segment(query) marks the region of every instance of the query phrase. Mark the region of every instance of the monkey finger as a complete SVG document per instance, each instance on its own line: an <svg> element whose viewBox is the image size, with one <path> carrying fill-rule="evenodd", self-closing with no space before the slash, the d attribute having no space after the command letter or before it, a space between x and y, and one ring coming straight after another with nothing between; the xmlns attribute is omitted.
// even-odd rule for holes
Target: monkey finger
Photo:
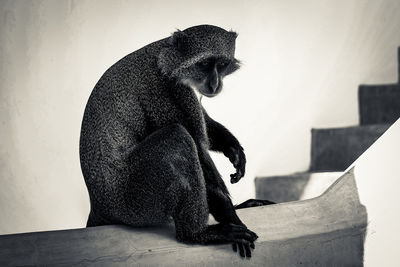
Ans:
<svg viewBox="0 0 400 267"><path fill-rule="evenodd" d="M254 249L255 249L255 245L253 241L250 245L251 248Z"/></svg>
<svg viewBox="0 0 400 267"><path fill-rule="evenodd" d="M253 232L247 229L245 231L237 232L233 233L233 234L236 238L245 239L245 240L250 242L251 243L258 239L258 236Z"/></svg>
<svg viewBox="0 0 400 267"><path fill-rule="evenodd" d="M241 175L245 175L244 174L245 167L242 165L238 165L236 168L235 166L236 172L237 173Z"/></svg>
<svg viewBox="0 0 400 267"><path fill-rule="evenodd" d="M231 228L236 229L244 230L245 229L246 231L247 227L245 225L230 223L228 224Z"/></svg>
<svg viewBox="0 0 400 267"><path fill-rule="evenodd" d="M248 229L246 229L247 233L251 235L254 240L258 239L258 235L254 232Z"/></svg>
<svg viewBox="0 0 400 267"><path fill-rule="evenodd" d="M251 252L250 245L244 245L245 250L246 254L246 257L249 258L251 257Z"/></svg>
<svg viewBox="0 0 400 267"><path fill-rule="evenodd" d="M236 176L235 181L235 183L239 182L241 178L238 176Z"/></svg>
<svg viewBox="0 0 400 267"><path fill-rule="evenodd" d="M241 257L245 257L244 245L242 243L238 243L239 251L239 253Z"/></svg>
<svg viewBox="0 0 400 267"><path fill-rule="evenodd" d="M232 174L230 175L231 179L232 180L230 180L232 184L236 183L241 179L239 178L238 177L237 173L234 174Z"/></svg>
<svg viewBox="0 0 400 267"><path fill-rule="evenodd" d="M231 183L235 183L237 182L244 176L240 169L237 168L236 171L236 173L230 175L231 179Z"/></svg>
<svg viewBox="0 0 400 267"><path fill-rule="evenodd" d="M237 243L233 243L232 246L233 251L236 252L237 252Z"/></svg>
<svg viewBox="0 0 400 267"><path fill-rule="evenodd" d="M247 232L246 238L247 237L249 238L247 239L251 242L253 242L258 239L258 236L255 234L251 232Z"/></svg>
<svg viewBox="0 0 400 267"><path fill-rule="evenodd" d="M231 179L230 180L231 184L237 183L238 182L235 176L236 176L236 174L232 174L230 175Z"/></svg>
<svg viewBox="0 0 400 267"><path fill-rule="evenodd" d="M236 172L239 179L243 177L244 176L244 172L243 169L238 167L236 170L238 170Z"/></svg>
<svg viewBox="0 0 400 267"><path fill-rule="evenodd" d="M241 232L237 232L233 233L233 239L237 241L238 240L242 240L240 241L245 242L249 244L253 242L258 238L254 236L254 235L247 231L243 231Z"/></svg>

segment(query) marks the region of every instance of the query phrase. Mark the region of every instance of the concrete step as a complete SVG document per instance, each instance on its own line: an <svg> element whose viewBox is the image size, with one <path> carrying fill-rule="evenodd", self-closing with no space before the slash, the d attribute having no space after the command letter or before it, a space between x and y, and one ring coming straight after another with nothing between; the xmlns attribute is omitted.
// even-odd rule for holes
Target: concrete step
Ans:
<svg viewBox="0 0 400 267"><path fill-rule="evenodd" d="M264 177L258 177L255 179L256 197L258 199L265 199L279 203L301 200L313 198L322 194L342 173L340 172L328 172L316 173L304 172L302 173L296 173L291 175Z"/></svg>
<svg viewBox="0 0 400 267"><path fill-rule="evenodd" d="M232 252L231 245L205 246L178 243L174 237L173 226L161 228L146 228L136 229L125 226L114 225L72 230L41 232L0 236L0 266L247 266L362 266L363 254L363 243L367 221L365 207L360 204L356 187L354 173L350 171L337 180L323 195L313 199L260 207L238 210L239 215L247 226L259 235L252 258L245 261Z"/></svg>
<svg viewBox="0 0 400 267"><path fill-rule="evenodd" d="M391 126L387 124L381 124L379 125L372 125L358 126L339 128L317 129L312 129L311 165L309 170L312 172L343 171L347 168L365 151Z"/></svg>
<svg viewBox="0 0 400 267"><path fill-rule="evenodd" d="M400 84L389 84L387 85L363 85L359 86L358 96L359 98L359 111L360 123L361 125L378 124L391 124L395 122L400 116Z"/></svg>
<svg viewBox="0 0 400 267"><path fill-rule="evenodd" d="M359 103L359 111L360 123L361 125L380 124L393 124L400 116L400 47L398 47L398 84L370 85L360 85L358 93Z"/></svg>

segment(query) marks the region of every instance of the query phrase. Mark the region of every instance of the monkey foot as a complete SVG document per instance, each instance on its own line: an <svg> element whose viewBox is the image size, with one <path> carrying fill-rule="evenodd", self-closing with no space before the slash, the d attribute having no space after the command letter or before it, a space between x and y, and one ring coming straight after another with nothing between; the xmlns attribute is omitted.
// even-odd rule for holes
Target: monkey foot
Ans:
<svg viewBox="0 0 400 267"><path fill-rule="evenodd" d="M244 258L246 257L249 258L251 257L251 250L255 248L254 241L258 238L257 234L250 230L244 225L228 224L215 224L217 225L212 225L207 228L206 233L210 238L207 243L211 244L222 243L232 243L232 248L234 252L239 251L239 255Z"/></svg>
<svg viewBox="0 0 400 267"><path fill-rule="evenodd" d="M235 209L239 209L253 207L268 205L276 204L277 203L267 200L254 199L250 199L240 204L235 206Z"/></svg>

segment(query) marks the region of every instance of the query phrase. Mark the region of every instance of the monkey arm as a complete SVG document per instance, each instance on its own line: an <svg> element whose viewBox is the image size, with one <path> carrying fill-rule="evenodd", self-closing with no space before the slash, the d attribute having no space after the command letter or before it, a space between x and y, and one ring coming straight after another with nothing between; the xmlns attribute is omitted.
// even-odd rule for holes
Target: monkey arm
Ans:
<svg viewBox="0 0 400 267"><path fill-rule="evenodd" d="M214 151L223 152L224 154L228 154L230 149L234 147L243 149L238 141L231 132L227 129L221 124L211 118L207 113L203 107L203 112L207 130L207 134L209 139L210 145L210 150Z"/></svg>
<svg viewBox="0 0 400 267"><path fill-rule="evenodd" d="M246 157L243 148L238 141L231 132L222 125L211 118L203 107L203 112L206 124L207 132L210 144L210 150L222 152L230 161L236 169L236 173L230 175L232 184L237 182L243 177L245 173Z"/></svg>

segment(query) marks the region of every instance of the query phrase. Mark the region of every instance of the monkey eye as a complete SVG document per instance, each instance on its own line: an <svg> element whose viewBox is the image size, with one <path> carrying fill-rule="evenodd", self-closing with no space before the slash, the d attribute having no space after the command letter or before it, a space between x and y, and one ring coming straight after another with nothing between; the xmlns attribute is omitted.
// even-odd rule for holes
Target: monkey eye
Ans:
<svg viewBox="0 0 400 267"><path fill-rule="evenodd" d="M210 62L205 60L205 61L198 62L198 65L201 67L205 67L203 68L208 67L210 66Z"/></svg>
<svg viewBox="0 0 400 267"><path fill-rule="evenodd" d="M218 68L220 69L224 69L230 64L228 62L218 62L217 65Z"/></svg>

